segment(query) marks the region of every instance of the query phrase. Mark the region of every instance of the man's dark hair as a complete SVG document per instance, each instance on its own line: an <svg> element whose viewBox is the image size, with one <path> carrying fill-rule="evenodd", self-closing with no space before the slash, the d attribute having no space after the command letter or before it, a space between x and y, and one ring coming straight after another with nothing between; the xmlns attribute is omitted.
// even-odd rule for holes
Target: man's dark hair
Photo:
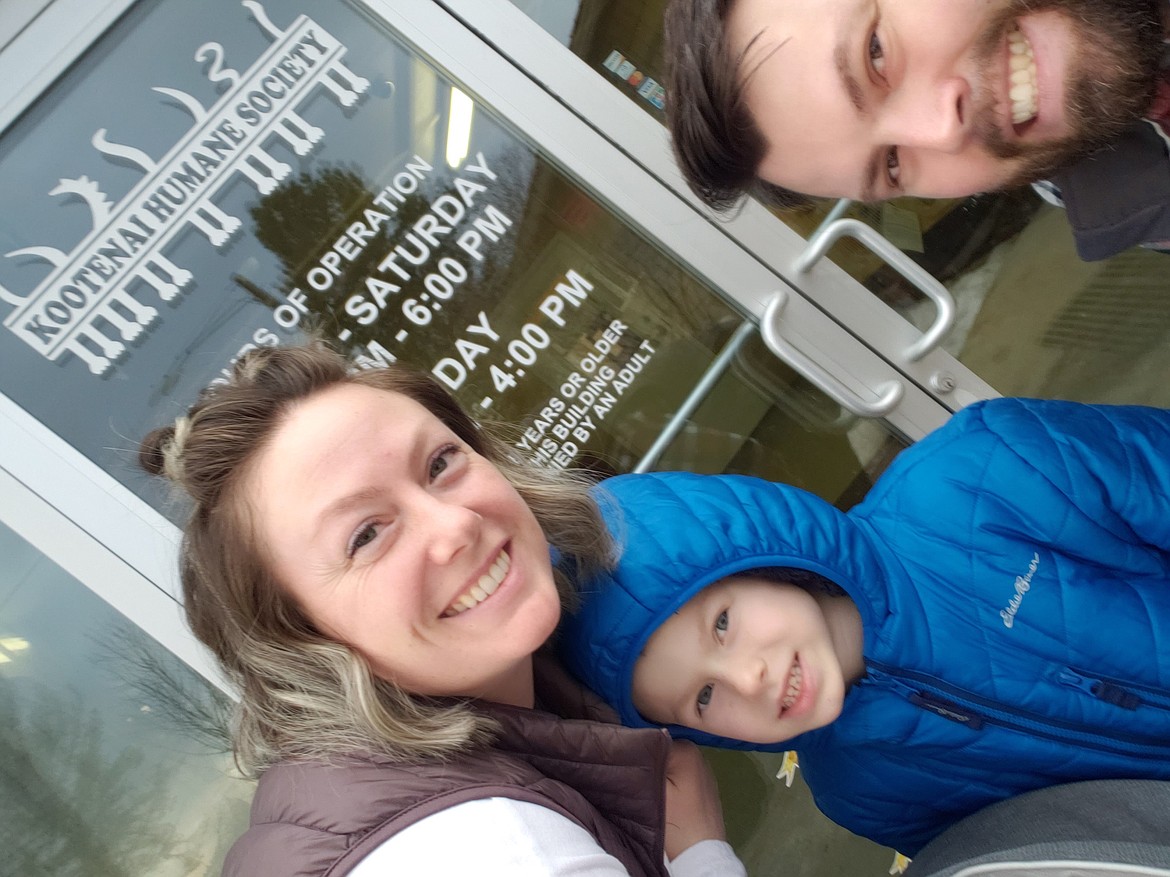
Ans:
<svg viewBox="0 0 1170 877"><path fill-rule="evenodd" d="M726 16L735 0L673 0L665 11L664 25L666 73L666 113L675 157L691 190L705 203L716 210L728 210L745 195L753 195L766 204L780 208L807 206L811 200L806 196L758 179L757 170L766 150L766 143L746 106L741 68L743 54L732 56L725 29Z"/></svg>

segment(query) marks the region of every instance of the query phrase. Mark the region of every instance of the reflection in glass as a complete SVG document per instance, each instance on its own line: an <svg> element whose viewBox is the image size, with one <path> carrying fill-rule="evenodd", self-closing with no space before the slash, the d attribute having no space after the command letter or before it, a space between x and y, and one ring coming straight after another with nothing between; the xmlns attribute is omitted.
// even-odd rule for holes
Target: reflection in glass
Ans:
<svg viewBox="0 0 1170 877"><path fill-rule="evenodd" d="M184 513L133 465L137 439L178 414L242 352L317 332L370 366L401 359L436 374L477 417L515 425L515 448L543 466L585 465L604 473L625 471L639 460L744 317L723 296L577 182L555 155L546 155L395 36L360 3L153 0L133 5L127 15L0 139L0 236L3 252L37 247L69 253L90 235L114 234L90 200L49 196L63 178L89 180L115 206L158 178L160 162L189 137L214 143L233 171L211 191L190 173L190 205L202 218L160 216L154 231L174 233L158 251L190 281L167 300L146 280L120 289L127 297L95 329L124 348L99 378L75 355L48 360L11 332L0 330L0 389L101 467L178 523ZM77 728L42 760L72 748L82 753L112 792L125 788L126 811L143 817L129 856L214 861L240 822L246 790L213 778L226 766L223 756L193 756L218 740L216 702L145 647L95 665L93 636L126 643L87 591L71 583L82 594L53 600L70 611L38 620L74 663L34 685L10 688L23 739L38 734L62 703L77 701ZM658 465L707 472L748 472L795 483L843 506L856 502L900 445L879 427L854 421L766 353L756 339L743 350ZM660 114L657 21L662 10L650 4L588 2L571 19L594 66L652 114ZM771 818L776 806L802 812L801 837L844 836L745 756L735 755L724 784L732 827L756 874L790 873L791 854ZM24 293L47 276L37 257L0 261L0 286ZM221 117L257 137L242 155L201 125ZM38 651L37 638L18 625L0 636L25 637L30 647L0 652L0 675ZM109 812L77 825L87 838L115 836ZM63 778L54 802L62 814L89 801L87 789L70 798ZM313 84L287 103L276 68ZM123 687L106 693L92 676L108 665L122 675ZM92 138L101 129L121 150L95 150ZM314 40L337 54L320 63Z"/></svg>
<svg viewBox="0 0 1170 877"><path fill-rule="evenodd" d="M1096 264L1079 260L1064 212L1027 188L966 198L930 200L905 198L881 204L853 205L847 215L867 222L949 287L959 307L959 321L944 347L1002 394L1161 406L1170 405L1170 385L1162 377L1170 366L1170 272L1154 252L1135 249ZM644 78L662 79L662 0L617 3L613 0L510 0L516 6L588 64L605 80L652 113L656 111L637 92ZM929 325L931 308L911 286L862 246L848 240L833 247L829 256L878 297L921 329ZM808 209L783 212L779 218L805 237L812 233L834 203L826 201Z"/></svg>
<svg viewBox="0 0 1170 877"><path fill-rule="evenodd" d="M9 529L0 524L0 555L6 559L0 578L0 795L6 803L0 833L6 873L132 877L218 873L226 849L245 825L252 784L232 778L226 731L229 706L225 697Z"/></svg>
<svg viewBox="0 0 1170 877"><path fill-rule="evenodd" d="M646 0L639 2L624 0L509 0L517 7L584 61L637 105L660 121L664 118L662 19L667 0Z"/></svg>
<svg viewBox="0 0 1170 877"><path fill-rule="evenodd" d="M886 205L854 205L849 212L890 237L950 289L958 307L958 321L942 346L1003 394L1127 404L1170 406L1170 389L1163 377L1170 364L1170 276L1164 255L1137 247L1101 262L1088 263L1079 259L1064 210L1043 202L1030 188L954 201L922 201L907 198ZM829 255L872 292L920 328L929 324L933 309L904 279L857 246L839 245ZM916 240L901 237L910 228Z"/></svg>
<svg viewBox="0 0 1170 877"><path fill-rule="evenodd" d="M0 184L17 195L0 213L0 232L14 244L70 250L106 209L45 196L68 174L86 178L116 209L162 173L151 162L198 134L180 169L192 192L194 214L176 211L164 259L193 278L182 293L163 303L148 282L126 286L94 332L110 341L136 313L147 325L98 378L73 354L48 362L11 333L0 333L5 393L177 522L184 513L134 467L134 444L148 429L178 414L202 385L222 376L240 352L318 332L370 365L401 359L436 373L479 417L520 424L517 448L547 466L584 462L610 472L633 466L742 317L721 298L575 182L367 15L351 4L314 5L308 19L293 0L271 0L261 6L216 0L198 13L174 1L136 5L93 54L84 58L0 142ZM663 464L717 472L727 467L788 478L837 499L871 459L841 438L833 461L788 425L799 401L809 388L757 353L745 359L692 426L703 438L675 449ZM0 285L25 290L45 273L26 259L0 264ZM198 189L199 167L210 173L229 160L240 165L215 192ZM285 69L317 81L281 105ZM257 131L268 126L243 157L231 153L228 133ZM625 34L646 33L655 14L643 10L623 17ZM604 4L592 4L573 19L610 22ZM90 143L97 129L117 132L117 148ZM319 45L333 46L330 67L312 67ZM157 210L160 236L169 216L154 202L138 218ZM218 112L229 127L202 130ZM99 97L112 91L126 96L114 104ZM94 232L125 237L124 226ZM811 419L834 424L836 412ZM208 233L209 216L224 234Z"/></svg>

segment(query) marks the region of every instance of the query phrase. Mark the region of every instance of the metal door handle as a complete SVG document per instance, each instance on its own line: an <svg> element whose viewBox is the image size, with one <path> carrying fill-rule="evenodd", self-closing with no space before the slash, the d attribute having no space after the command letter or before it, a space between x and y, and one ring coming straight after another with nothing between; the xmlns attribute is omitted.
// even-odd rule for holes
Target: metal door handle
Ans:
<svg viewBox="0 0 1170 877"><path fill-rule="evenodd" d="M953 327L956 315L956 306L953 298L946 288L874 229L855 219L839 219L833 222L824 224L809 238L807 247L793 262L793 270L799 274L808 272L826 253L831 246L842 237L852 237L886 262L935 304L937 313L934 321L918 340L904 350L902 356L909 362L916 362L939 345Z"/></svg>
<svg viewBox="0 0 1170 877"><path fill-rule="evenodd" d="M772 353L796 371L818 389L844 408L859 416L870 418L880 418L890 413L900 402L904 392L903 382L896 380L888 381L875 389L879 399L871 402L861 398L829 372L783 338L780 329L780 315L788 300L788 293L778 289L766 306L760 324L760 334L765 344Z"/></svg>

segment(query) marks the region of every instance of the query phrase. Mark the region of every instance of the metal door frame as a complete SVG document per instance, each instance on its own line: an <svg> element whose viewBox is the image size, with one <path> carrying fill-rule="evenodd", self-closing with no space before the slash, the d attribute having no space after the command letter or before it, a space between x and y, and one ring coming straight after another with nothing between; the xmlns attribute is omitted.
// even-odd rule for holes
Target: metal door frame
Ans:
<svg viewBox="0 0 1170 877"><path fill-rule="evenodd" d="M659 240L667 251L716 288L726 290L746 315L758 319L779 289L785 293L784 338L815 360L843 386L863 399L892 381L904 382L905 392L888 422L913 440L946 421L949 411L781 279L783 273L746 251L742 243L713 224L691 201L657 179L522 73L512 62L432 0L357 0L416 50L482 100L491 111L636 228ZM7 397L0 394L0 516L26 538L202 674L222 685L211 661L181 622L176 580L178 531L171 523ZM41 12L0 55L0 131L6 128L133 3L129 0L57 0ZM792 259L803 250L803 241L775 221L773 247ZM488 9L517 11L499 0L473 0ZM655 125L647 135L657 138L659 150L665 149L664 133ZM626 114L626 104L614 93L618 121ZM835 267L813 269L835 278Z"/></svg>
<svg viewBox="0 0 1170 877"><path fill-rule="evenodd" d="M645 168L718 229L856 336L952 412L976 400L1000 395L992 386L944 350L935 349L920 357L908 356L923 334L834 264L823 258L810 270L801 270L801 256L806 246L802 238L752 198L732 217L716 216L690 192L673 158L666 129L508 0L436 0L515 64L525 75Z"/></svg>

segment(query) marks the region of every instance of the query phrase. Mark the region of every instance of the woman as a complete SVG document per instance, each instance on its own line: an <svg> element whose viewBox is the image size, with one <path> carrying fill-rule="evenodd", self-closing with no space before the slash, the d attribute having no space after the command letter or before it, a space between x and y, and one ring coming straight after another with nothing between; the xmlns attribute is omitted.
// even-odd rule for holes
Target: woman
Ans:
<svg viewBox="0 0 1170 877"><path fill-rule="evenodd" d="M553 633L569 583L550 566L550 543L584 573L608 561L609 539L582 481L519 463L505 444L472 421L434 380L399 367L358 372L321 344L254 351L239 363L230 382L209 388L184 418L147 436L139 455L145 468L180 485L195 503L184 536L181 570L188 621L241 691L235 754L243 773L260 778L249 829L228 854L225 875L507 874L511 875L744 874L725 842L714 784L695 750L672 744L658 731L631 731L588 719L594 706L553 667L541 675L534 654Z"/></svg>

